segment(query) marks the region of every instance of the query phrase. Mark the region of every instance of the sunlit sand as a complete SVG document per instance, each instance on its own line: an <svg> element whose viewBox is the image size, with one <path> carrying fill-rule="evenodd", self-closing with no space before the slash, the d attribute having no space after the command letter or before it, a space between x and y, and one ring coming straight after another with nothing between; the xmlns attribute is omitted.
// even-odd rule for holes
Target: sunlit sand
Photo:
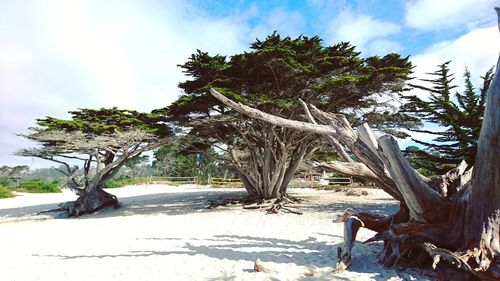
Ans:
<svg viewBox="0 0 500 281"><path fill-rule="evenodd" d="M354 247L352 267L344 273L335 275L336 249L343 241L343 224L331 222L348 207L387 213L397 210L397 203L381 190L368 189L369 196L352 197L340 192L305 189L291 189L290 193L305 200L296 206L304 215L285 213L269 215L260 210L245 210L239 205L206 210L209 201L245 195L244 189L224 189L152 185L147 186L134 186L109 190L122 201L122 208L102 211L96 214L70 219L55 219L51 214L33 215L38 212L57 207L57 203L77 197L68 191L61 194L22 194L15 198L0 200L0 228L2 280L225 280L421 280L430 278L412 271L399 272L379 266L376 253L380 253L382 247L381 243L362 244L358 242ZM255 272L253 267L257 258L276 271L272 273ZM370 238L375 232L361 228L357 238L361 241Z"/></svg>

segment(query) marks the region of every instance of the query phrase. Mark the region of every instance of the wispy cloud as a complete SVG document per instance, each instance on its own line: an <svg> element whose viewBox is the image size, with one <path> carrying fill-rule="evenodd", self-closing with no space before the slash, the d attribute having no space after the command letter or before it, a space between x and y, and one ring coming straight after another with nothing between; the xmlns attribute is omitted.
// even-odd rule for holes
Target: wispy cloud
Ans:
<svg viewBox="0 0 500 281"><path fill-rule="evenodd" d="M467 67L471 72L473 76L473 81L477 86L480 81L479 76L481 76L490 68L495 64L498 54L500 43L500 39L497 26L476 29L465 34L454 40L439 42L429 47L422 53L415 55L411 59L416 66L415 73L415 77L426 77L426 73L436 71L438 65L451 60L450 68L452 72L456 74L456 78L455 83L462 87L463 83L462 75Z"/></svg>
<svg viewBox="0 0 500 281"><path fill-rule="evenodd" d="M176 84L185 79L177 64L183 63L197 48L215 53L232 54L247 49L246 33L241 31L250 30L236 18L210 18L192 6L186 5L181 1L168 1L168 7L157 6L166 4L151 1L146 5L136 2L108 1L34 1L28 2L1 2L0 13L1 50L0 55L0 144L1 164L14 163L21 160L12 157L12 138L19 142L25 142L14 135L34 125L35 119L43 116L67 117L66 112L78 108L118 107L147 111L167 105L181 93Z"/></svg>
<svg viewBox="0 0 500 281"><path fill-rule="evenodd" d="M358 14L354 14L350 12L343 12L338 15L330 22L326 40L330 45L342 41L348 41L359 48L360 50L369 54L385 54L389 52L396 52L402 48L398 42L388 39L389 36L399 33L401 31L401 27L394 23L374 18L368 15Z"/></svg>
<svg viewBox="0 0 500 281"><path fill-rule="evenodd" d="M492 0L442 0L438 1L432 0L415 0L408 1L405 7L405 25L416 29L433 31L454 28L464 28L469 29L493 22L492 11L494 6L498 5L498 1Z"/></svg>
<svg viewBox="0 0 500 281"><path fill-rule="evenodd" d="M252 30L250 34L250 40L257 38L262 39L266 36L270 34L274 31L277 31L281 34L294 37L298 36L304 33L306 25L306 20L302 14L298 11L290 11L280 7L272 10L265 14L265 16L261 19L259 23L252 27Z"/></svg>

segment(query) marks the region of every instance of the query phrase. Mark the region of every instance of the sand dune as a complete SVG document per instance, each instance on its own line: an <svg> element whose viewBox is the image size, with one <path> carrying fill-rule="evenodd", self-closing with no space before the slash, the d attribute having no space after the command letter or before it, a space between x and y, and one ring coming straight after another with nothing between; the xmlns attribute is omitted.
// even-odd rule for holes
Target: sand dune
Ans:
<svg viewBox="0 0 500 281"><path fill-rule="evenodd" d="M122 201L122 208L73 219L55 219L50 215L35 216L35 213L56 207L58 203L74 199L75 195L68 192L60 194L23 194L15 198L0 200L1 280L229 280L431 280L430 277L411 271L399 271L382 268L376 260L383 246L379 243L355 244L352 267L342 274L334 275L336 249L342 242L342 225L331 221L347 207L375 210L386 213L397 209L397 202L380 190L368 190L369 196L353 197L331 191L321 191L309 189L292 189L290 193L305 199L297 206L305 215L288 214L269 215L259 210L244 210L239 206L224 207L210 210L206 209L209 200L241 196L246 193L241 189L218 189L153 185L155 186L136 186L110 190ZM254 272L253 265L257 258L274 269L273 273ZM361 228L357 238L362 241L370 237L375 233Z"/></svg>

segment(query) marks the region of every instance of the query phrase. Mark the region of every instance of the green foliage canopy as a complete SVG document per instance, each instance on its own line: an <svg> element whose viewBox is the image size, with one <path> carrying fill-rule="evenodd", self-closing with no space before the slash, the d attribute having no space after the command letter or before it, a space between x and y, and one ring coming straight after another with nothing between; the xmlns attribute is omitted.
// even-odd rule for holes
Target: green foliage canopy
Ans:
<svg viewBox="0 0 500 281"><path fill-rule="evenodd" d="M81 109L74 111L69 111L71 119L61 119L52 117L48 117L37 119L37 124L45 130L62 130L68 132L80 131L85 134L92 135L109 134L117 132L135 129L139 129L149 133L161 136L167 136L171 134L170 128L163 123L164 117L154 114L138 112L134 110L127 110L115 108L85 109Z"/></svg>
<svg viewBox="0 0 500 281"><path fill-rule="evenodd" d="M282 38L276 32L263 41L258 40L250 45L252 51L228 57L218 55L212 56L199 50L184 64L179 66L193 79L178 84L186 92L168 109L176 120L191 120L195 117L204 118L214 110L221 112L221 104L214 98L206 94L209 88L215 88L232 99L260 109L267 109L271 108L289 112L299 106L297 99L300 98L307 102L311 102L321 109L330 112L349 112L355 109L381 108L379 94L391 94L405 90L404 82L408 79L411 72L411 64L408 59L394 53L381 57L375 56L363 59L349 43L344 42L331 46L324 47L320 38L301 36L293 39L289 37Z"/></svg>

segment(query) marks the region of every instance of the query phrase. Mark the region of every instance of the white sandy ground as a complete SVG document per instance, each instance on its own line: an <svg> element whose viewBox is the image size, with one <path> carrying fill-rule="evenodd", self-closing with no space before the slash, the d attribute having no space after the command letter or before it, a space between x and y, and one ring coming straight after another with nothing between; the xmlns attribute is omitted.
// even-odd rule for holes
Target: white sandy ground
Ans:
<svg viewBox="0 0 500 281"><path fill-rule="evenodd" d="M246 193L241 189L223 189L152 185L147 186L136 186L107 190L119 197L123 207L73 219L55 219L49 215L32 216L37 212L58 207L57 203L73 200L77 197L69 192L58 194L19 194L17 198L0 199L0 280L11 281L49 280L54 281L73 280L265 280L433 280L429 276L413 271L398 271L381 267L377 260L382 248L382 243L363 244L359 242L369 238L375 233L365 229L360 229L353 253L353 264L345 273L334 275L333 270L336 260L336 249L343 241L343 228L341 223L331 223L333 219L348 207L390 213L397 210L397 202L381 190L370 189L368 196L357 197L345 196L342 192L324 191L309 189L291 189L291 194L306 199L296 207L305 214L297 215L288 213L269 215L260 210L244 210L239 206L222 207L210 210L206 209L209 200L242 196ZM257 258L278 271L274 273L254 272L253 265Z"/></svg>

